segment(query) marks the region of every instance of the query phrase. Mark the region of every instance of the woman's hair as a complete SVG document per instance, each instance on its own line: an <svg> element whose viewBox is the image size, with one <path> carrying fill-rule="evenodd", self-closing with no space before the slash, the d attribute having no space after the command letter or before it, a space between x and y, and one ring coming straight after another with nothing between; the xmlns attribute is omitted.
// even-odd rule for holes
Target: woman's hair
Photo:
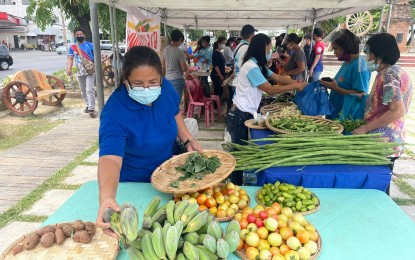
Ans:
<svg viewBox="0 0 415 260"><path fill-rule="evenodd" d="M123 60L122 67L122 71L119 84L117 88L118 90L126 79L127 80L131 73L133 69L142 66L149 66L155 68L159 74L162 75L162 66L161 61L157 53L152 49L148 47L144 46L134 46L126 52Z"/></svg>
<svg viewBox="0 0 415 260"><path fill-rule="evenodd" d="M284 38L286 34L287 33L284 33L280 34L277 38L276 36L275 48L283 46L282 45L282 43Z"/></svg>
<svg viewBox="0 0 415 260"><path fill-rule="evenodd" d="M200 51L200 49L204 49L204 46L202 44L202 38L200 38L197 42L197 47Z"/></svg>
<svg viewBox="0 0 415 260"><path fill-rule="evenodd" d="M229 47L233 41L234 43L235 41L235 37L230 37L227 41L225 45Z"/></svg>
<svg viewBox="0 0 415 260"><path fill-rule="evenodd" d="M397 44L395 37L393 35L386 33L381 33L373 36L369 39L366 43L369 47L370 52L374 54L376 57L381 59L383 63L393 65L399 60L400 56L400 51Z"/></svg>
<svg viewBox="0 0 415 260"><path fill-rule="evenodd" d="M171 40L174 42L178 42L182 40L184 40L184 36L182 32L178 30L173 30L171 33Z"/></svg>
<svg viewBox="0 0 415 260"><path fill-rule="evenodd" d="M360 40L357 36L347 29L342 29L338 31L337 31L331 36L331 40L332 44L335 44L341 47L346 54L358 54L359 52L359 48Z"/></svg>
<svg viewBox="0 0 415 260"><path fill-rule="evenodd" d="M226 40L226 38L222 36L220 36L217 41L217 42L221 43Z"/></svg>
<svg viewBox="0 0 415 260"><path fill-rule="evenodd" d="M219 39L218 41L214 42L213 49L214 50L218 49L220 43Z"/></svg>
<svg viewBox="0 0 415 260"><path fill-rule="evenodd" d="M300 38L296 33L292 33L287 36L290 43L291 42L292 42L298 45L302 40L301 36Z"/></svg>
<svg viewBox="0 0 415 260"><path fill-rule="evenodd" d="M210 36L206 35L207 36L203 36L201 39L203 43L203 41L208 43L209 45L210 41L210 38L211 40Z"/></svg>
<svg viewBox="0 0 415 260"><path fill-rule="evenodd" d="M268 71L266 65L267 64L266 55L265 50L266 52L266 46L270 44L271 43L271 39L267 35L260 33L255 35L252 39L245 56L243 60L243 64L252 58L254 58L257 60L257 64L265 78L268 78Z"/></svg>

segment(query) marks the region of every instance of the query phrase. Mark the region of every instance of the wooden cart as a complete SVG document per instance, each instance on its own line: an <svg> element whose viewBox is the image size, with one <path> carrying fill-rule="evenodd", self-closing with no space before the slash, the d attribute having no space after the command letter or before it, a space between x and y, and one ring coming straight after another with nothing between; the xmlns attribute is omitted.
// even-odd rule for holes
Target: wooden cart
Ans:
<svg viewBox="0 0 415 260"><path fill-rule="evenodd" d="M37 107L39 101L46 105L55 106L60 105L66 94L65 86L59 78L45 74L36 70L26 70L24 71L20 71L13 76L11 82L3 89L2 100L6 107L13 113L19 116L24 116L32 113Z"/></svg>

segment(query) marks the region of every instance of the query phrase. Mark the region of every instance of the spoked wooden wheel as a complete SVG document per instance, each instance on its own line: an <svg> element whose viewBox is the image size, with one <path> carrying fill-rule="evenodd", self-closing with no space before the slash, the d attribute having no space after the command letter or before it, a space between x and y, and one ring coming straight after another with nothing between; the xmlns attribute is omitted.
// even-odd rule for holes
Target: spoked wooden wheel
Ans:
<svg viewBox="0 0 415 260"><path fill-rule="evenodd" d="M41 100L43 104L53 106L60 105L62 101L65 97L66 93L57 93L52 95L51 95L46 99L41 99ZM47 75L46 75L48 82L52 88L53 89L60 89L65 90L65 86L62 81L58 78L53 76Z"/></svg>
<svg viewBox="0 0 415 260"><path fill-rule="evenodd" d="M350 30L352 32L357 36L362 36L368 33L372 27L373 25L373 17L370 12L366 11L364 12L356 13L351 15L347 15L346 20L346 28Z"/></svg>
<svg viewBox="0 0 415 260"><path fill-rule="evenodd" d="M7 84L3 91L2 98L3 102L10 111L19 116L23 116L27 115L31 113L36 109L38 104L37 95L36 91L31 87L25 83L18 81L14 81Z"/></svg>
<svg viewBox="0 0 415 260"><path fill-rule="evenodd" d="M109 86L114 86L115 84L114 73L111 65L108 65L103 68L103 79L105 83Z"/></svg>

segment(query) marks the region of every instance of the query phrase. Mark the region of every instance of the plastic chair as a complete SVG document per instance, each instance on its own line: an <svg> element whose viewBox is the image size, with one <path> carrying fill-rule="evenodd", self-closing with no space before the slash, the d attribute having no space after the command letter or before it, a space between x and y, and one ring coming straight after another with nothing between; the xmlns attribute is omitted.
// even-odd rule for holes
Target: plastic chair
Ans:
<svg viewBox="0 0 415 260"><path fill-rule="evenodd" d="M206 127L209 127L210 121L214 122L214 114L213 101L211 100L205 99L201 102L194 101L192 93L192 87L195 87L188 81L186 81L186 90L189 98L189 102L187 112L187 117L189 118L193 118L194 110L197 107L199 107L198 116L199 119L201 117L201 113L203 106L205 109L205 117Z"/></svg>
<svg viewBox="0 0 415 260"><path fill-rule="evenodd" d="M217 95L211 95L211 97L209 98L205 98L206 100L210 100L216 103L218 115L218 120L219 120L221 115L220 110L221 112L220 102L221 104L220 97Z"/></svg>

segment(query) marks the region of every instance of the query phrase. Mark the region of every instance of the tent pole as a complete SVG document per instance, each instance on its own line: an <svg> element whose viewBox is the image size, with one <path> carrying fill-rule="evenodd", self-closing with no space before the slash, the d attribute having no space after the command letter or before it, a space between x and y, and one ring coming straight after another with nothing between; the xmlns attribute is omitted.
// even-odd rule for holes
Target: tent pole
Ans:
<svg viewBox="0 0 415 260"><path fill-rule="evenodd" d="M120 74L120 70L119 65L120 61L119 56L118 36L117 28L116 26L116 22L114 24L114 40L115 50L116 56L115 54L116 60L115 58L116 64L115 62L116 66L117 75L119 76ZM116 21L117 21L116 12L117 9L114 4L113 7L113 21ZM115 1L112 2L115 3Z"/></svg>
<svg viewBox="0 0 415 260"><path fill-rule="evenodd" d="M113 68L115 84L117 85L119 82L117 64L117 58L116 51L114 47L115 35L114 31L116 30L115 27L114 23L113 10L113 4L110 4L109 7L110 18L111 34L112 44L113 60L113 64L116 66L114 67Z"/></svg>
<svg viewBox="0 0 415 260"><path fill-rule="evenodd" d="M387 34L389 31L390 21L392 13L392 0L389 0L389 10L387 19L386 30Z"/></svg>
<svg viewBox="0 0 415 260"><path fill-rule="evenodd" d="M98 111L101 112L104 106L104 88L102 74L101 58L101 54L99 36L98 18L97 3L92 0L90 0L89 3L90 8L91 24L92 37L94 56L95 74L97 93Z"/></svg>
<svg viewBox="0 0 415 260"><path fill-rule="evenodd" d="M382 28L383 22L384 12L385 6L383 6L381 10L380 18L379 23L377 30L377 33L380 33Z"/></svg>
<svg viewBox="0 0 415 260"><path fill-rule="evenodd" d="M164 35L166 38L168 34L167 33L167 25L165 21L164 24Z"/></svg>

